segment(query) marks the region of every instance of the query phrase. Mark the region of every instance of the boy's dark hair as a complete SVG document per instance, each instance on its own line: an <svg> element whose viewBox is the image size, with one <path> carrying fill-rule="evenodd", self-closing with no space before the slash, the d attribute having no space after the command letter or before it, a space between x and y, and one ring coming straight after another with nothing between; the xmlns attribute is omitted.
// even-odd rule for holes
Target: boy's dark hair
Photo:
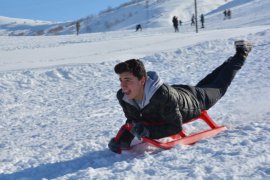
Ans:
<svg viewBox="0 0 270 180"><path fill-rule="evenodd" d="M129 72L131 73L140 80L142 77L146 77L146 71L144 65L141 60L135 59L131 59L124 62L122 62L116 65L114 68L115 73L120 74L124 72Z"/></svg>

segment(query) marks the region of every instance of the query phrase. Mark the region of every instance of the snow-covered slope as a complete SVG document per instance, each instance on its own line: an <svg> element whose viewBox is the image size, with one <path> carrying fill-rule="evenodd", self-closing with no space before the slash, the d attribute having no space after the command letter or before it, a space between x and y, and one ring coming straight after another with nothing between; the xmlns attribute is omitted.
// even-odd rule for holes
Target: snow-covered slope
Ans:
<svg viewBox="0 0 270 180"><path fill-rule="evenodd" d="M149 0L147 4L145 0L138 0L125 3L116 8L111 8L103 11L96 15L92 15L75 21L67 22L48 22L0 17L0 35L14 35L18 36L29 35L59 35L76 34L76 22L80 21L80 33L104 32L122 30L134 30L137 24L142 24L143 29L150 28L171 27L171 21L173 16L178 16L185 26L182 27L182 31L188 31L192 14L194 14L194 1L186 0ZM270 24L270 20L268 10L261 10L260 6L264 5L268 6L270 2L256 3L256 0L226 0L197 0L198 8L198 16L201 14L205 14L207 28L215 29L218 28L227 28L234 27L236 23L239 23L237 27L256 25L256 22L261 21L266 25ZM233 19L230 21L223 21L223 10L232 8L232 15ZM254 10L249 12L245 9L250 9L249 5ZM241 19L247 19L244 21L238 20Z"/></svg>
<svg viewBox="0 0 270 180"><path fill-rule="evenodd" d="M189 0L147 0L149 1L141 0L136 0L123 4L116 8L111 8L103 11L96 15L92 15L78 20L81 26L80 33L104 32L127 29L134 29L137 24L141 24L145 28L165 27L170 26L172 17L176 15L183 21L189 21L194 11L194 2ZM75 27L76 21L72 22L58 23L48 23L41 25L35 22L33 23L18 19L22 23L19 23L12 21L1 26L1 21L7 21L3 16L0 20L0 35L52 35L75 34L76 29ZM198 13L207 13L226 3L224 0L198 0Z"/></svg>
<svg viewBox="0 0 270 180"><path fill-rule="evenodd" d="M0 35L20 36L29 35L44 35L44 30L49 28L55 25L60 23L56 22L42 21L36 20L24 19L12 18L0 16Z"/></svg>
<svg viewBox="0 0 270 180"><path fill-rule="evenodd" d="M209 28L210 24L206 21L206 27L197 34L193 32L195 27L185 26L180 29L180 33L174 33L172 27L151 28L135 34L133 30L124 30L105 33L92 33L79 36L69 35L65 36L19 37L0 36L0 180L75 179L214 179L270 179L270 133L269 116L270 78L269 73L270 35L269 14L268 10L270 6L268 0L249 0L229 5L234 15L231 20L223 20L223 15L213 12L208 14L208 19L212 18L214 29ZM145 64L147 69L157 71L162 79L169 84L177 83L194 84L234 53L233 42L237 39L246 39L253 42L254 47L244 66L238 74L225 95L209 112L212 117L217 123L226 125L229 129L213 138L203 140L192 146L177 146L170 150L162 151L149 146L144 146L132 152L124 152L121 156L108 151L107 143L117 132L121 125L126 121L115 96L119 86L118 77L112 72L115 64L128 58L141 58ZM184 127L196 132L204 126L200 123L195 123ZM258 8L265 14L256 16L245 12L252 12ZM229 8L221 6L220 9Z"/></svg>
<svg viewBox="0 0 270 180"><path fill-rule="evenodd" d="M98 16L91 17L84 20L85 25L83 31L84 32L94 32L116 30L126 29L130 29L134 30L137 24L141 24L143 28L148 27L146 28L165 27L171 26L172 16L178 16L183 22L190 21L191 17L194 12L194 1L186 0L151 0L147 1L141 0L129 3L124 4L117 8L105 11ZM198 0L198 4L201 4L198 7L198 12L203 13L207 13L226 3L224 0Z"/></svg>
<svg viewBox="0 0 270 180"><path fill-rule="evenodd" d="M208 25L208 27L216 29L217 28L228 28L247 27L261 25L269 25L270 23L270 14L266 7L270 7L270 1L252 0L235 0L226 4L207 14L207 18L206 21ZM222 12L226 9L231 9L232 11L232 19L228 20L223 20L223 14ZM221 23L216 23L219 21Z"/></svg>

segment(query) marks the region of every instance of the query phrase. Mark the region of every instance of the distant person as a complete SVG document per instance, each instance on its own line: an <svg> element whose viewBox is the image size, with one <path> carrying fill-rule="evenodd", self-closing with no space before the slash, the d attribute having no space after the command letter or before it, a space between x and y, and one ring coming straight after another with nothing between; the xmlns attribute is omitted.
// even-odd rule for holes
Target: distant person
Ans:
<svg viewBox="0 0 270 180"><path fill-rule="evenodd" d="M202 13L200 17L201 24L201 28L204 28L204 24L205 20L204 19L204 15Z"/></svg>
<svg viewBox="0 0 270 180"><path fill-rule="evenodd" d="M225 9L223 13L224 15L224 20L226 20L228 15L227 9L226 10Z"/></svg>
<svg viewBox="0 0 270 180"><path fill-rule="evenodd" d="M195 15L193 13L191 20L191 26L194 25L195 25Z"/></svg>
<svg viewBox="0 0 270 180"><path fill-rule="evenodd" d="M182 26L182 22L183 21L179 20L179 25Z"/></svg>
<svg viewBox="0 0 270 180"><path fill-rule="evenodd" d="M80 25L79 21L77 21L76 24L76 31L77 35L79 35Z"/></svg>
<svg viewBox="0 0 270 180"><path fill-rule="evenodd" d="M231 16L232 14L230 9L228 9L227 13L228 19L231 19Z"/></svg>
<svg viewBox="0 0 270 180"><path fill-rule="evenodd" d="M142 31L142 27L141 24L137 24L139 25L136 25L136 32L140 30L141 31Z"/></svg>
<svg viewBox="0 0 270 180"><path fill-rule="evenodd" d="M177 16L174 16L172 20L174 29L175 29L175 32L179 32L178 25L178 20Z"/></svg>

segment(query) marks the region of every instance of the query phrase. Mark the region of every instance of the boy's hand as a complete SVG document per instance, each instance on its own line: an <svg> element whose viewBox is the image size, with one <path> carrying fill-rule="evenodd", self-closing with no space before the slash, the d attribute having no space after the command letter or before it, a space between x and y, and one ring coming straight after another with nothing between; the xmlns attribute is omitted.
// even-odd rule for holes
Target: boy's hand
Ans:
<svg viewBox="0 0 270 180"><path fill-rule="evenodd" d="M150 134L148 130L149 129L146 129L142 123L133 123L133 126L131 130L131 133L140 140L141 140L142 137L149 137L149 133Z"/></svg>
<svg viewBox="0 0 270 180"><path fill-rule="evenodd" d="M108 146L110 150L116 153L120 153L121 149L120 148L120 144L114 140L116 139L114 138L112 138L109 143Z"/></svg>

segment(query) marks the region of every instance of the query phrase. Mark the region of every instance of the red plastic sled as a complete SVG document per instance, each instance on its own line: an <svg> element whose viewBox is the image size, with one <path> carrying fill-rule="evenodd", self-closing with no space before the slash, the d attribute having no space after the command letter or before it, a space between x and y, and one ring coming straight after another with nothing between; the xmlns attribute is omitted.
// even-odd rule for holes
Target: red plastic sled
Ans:
<svg viewBox="0 0 270 180"><path fill-rule="evenodd" d="M184 124L186 124L200 119L203 120L210 128L210 129L189 135L186 134L185 131L182 131L177 134L170 136L172 140L168 142L161 142L158 140L142 137L142 142L148 143L160 148L165 149L169 149L173 147L178 144L188 145L192 145L198 141L203 139L212 137L223 131L227 129L225 126L218 126L211 118L208 114L207 111L203 111L199 117L191 120ZM123 132L120 132L124 129L131 131L132 125L126 124L122 126L116 137L117 140ZM121 149L120 152L121 154Z"/></svg>
<svg viewBox="0 0 270 180"><path fill-rule="evenodd" d="M168 142L164 142L164 143L157 140L146 138L142 138L143 142L146 142L151 144L157 147L165 149L169 149L173 147L178 144L189 145L191 145L197 142L198 141L203 139L212 137L223 131L225 131L227 128L224 126L218 126L211 118L208 114L207 111L203 111L199 117L191 120L184 124L186 124L195 121L199 119L203 120L210 128L210 129L190 135L185 135L187 134L183 131L175 135L174 135L170 137L174 140Z"/></svg>

